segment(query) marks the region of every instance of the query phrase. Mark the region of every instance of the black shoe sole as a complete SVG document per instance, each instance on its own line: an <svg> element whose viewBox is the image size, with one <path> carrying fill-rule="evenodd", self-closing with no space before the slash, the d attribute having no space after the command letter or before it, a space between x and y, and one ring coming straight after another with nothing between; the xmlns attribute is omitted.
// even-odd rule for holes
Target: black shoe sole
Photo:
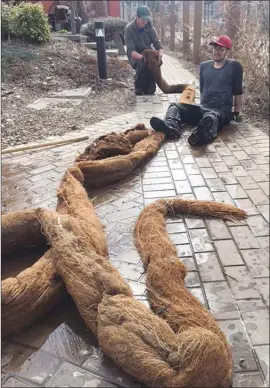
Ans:
<svg viewBox="0 0 270 388"><path fill-rule="evenodd" d="M216 137L212 134L212 130L214 125L213 119L210 117L204 117L206 118L202 119L198 126L189 137L188 141L191 146L198 146L207 144L211 142Z"/></svg>
<svg viewBox="0 0 270 388"><path fill-rule="evenodd" d="M170 131L170 130L164 122L164 121L156 117L152 117L150 120L150 124L151 126L155 131L165 133L163 134L168 135Z"/></svg>

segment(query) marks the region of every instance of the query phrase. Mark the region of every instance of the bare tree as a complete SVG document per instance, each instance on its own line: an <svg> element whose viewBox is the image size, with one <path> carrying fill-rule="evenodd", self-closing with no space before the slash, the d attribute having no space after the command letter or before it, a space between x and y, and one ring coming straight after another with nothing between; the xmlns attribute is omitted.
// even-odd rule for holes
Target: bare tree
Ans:
<svg viewBox="0 0 270 388"><path fill-rule="evenodd" d="M162 44L164 44L165 38L165 31L164 24L165 14L164 5L163 1L161 1L160 6L160 37Z"/></svg>
<svg viewBox="0 0 270 388"><path fill-rule="evenodd" d="M90 1L84 1L80 2L82 3L81 5L84 11L88 18L88 20L93 18L104 17L108 17L107 2L106 0L92 0Z"/></svg>
<svg viewBox="0 0 270 388"><path fill-rule="evenodd" d="M200 58L201 38L202 23L203 7L203 1L195 1L194 18L194 26L193 47L193 60L196 65L200 62Z"/></svg>
<svg viewBox="0 0 270 388"><path fill-rule="evenodd" d="M188 51L189 47L189 35L190 9L190 3L188 0L184 0L183 3L183 51L186 52Z"/></svg>
<svg viewBox="0 0 270 388"><path fill-rule="evenodd" d="M170 39L170 47L171 51L175 51L175 35L176 17L175 2L176 1L172 0L170 2Z"/></svg>
<svg viewBox="0 0 270 388"><path fill-rule="evenodd" d="M239 0L232 0L228 2L228 11L226 17L226 32L229 37L233 40L236 38L239 28L240 24L241 6L241 1Z"/></svg>

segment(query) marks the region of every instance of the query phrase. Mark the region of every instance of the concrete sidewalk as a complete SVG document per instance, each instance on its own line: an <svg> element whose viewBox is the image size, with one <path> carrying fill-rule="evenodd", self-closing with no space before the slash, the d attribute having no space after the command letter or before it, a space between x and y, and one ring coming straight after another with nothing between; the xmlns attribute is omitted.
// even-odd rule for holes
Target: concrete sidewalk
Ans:
<svg viewBox="0 0 270 388"><path fill-rule="evenodd" d="M136 219L143 207L159 198L181 197L203 199L230 203L248 211L249 217L245 222L233 223L219 220L184 217L168 221L168 230L181 258L189 270L185 284L215 316L231 343L234 360L234 387L269 387L269 194L269 137L257 129L240 122L223 131L213 144L195 150L189 147L187 141L189 130L185 131L180 140L166 143L149 163L124 181L89 193L107 232L111 260L133 289L135 297L147 305L144 271L138 254L133 244L133 230ZM87 387L136 386L134 380L127 376L103 355L92 335L87 331L74 305L68 298L57 308L24 332L2 343L2 387L31 386L68 386ZM54 209L56 204L56 189L65 170L72 165L75 157L88 146L88 142L2 156L2 210L6 212L43 206ZM170 102L179 100L180 95L164 95L159 90L155 96L142 96L137 98L137 111L109 119L86 128L81 132L74 131L64 137L69 138L79 135L90 134L91 140L106 133L125 130L139 122L149 125L149 118L154 114L163 116ZM182 69L177 60L164 56L163 74L170 84L196 79L187 71Z"/></svg>

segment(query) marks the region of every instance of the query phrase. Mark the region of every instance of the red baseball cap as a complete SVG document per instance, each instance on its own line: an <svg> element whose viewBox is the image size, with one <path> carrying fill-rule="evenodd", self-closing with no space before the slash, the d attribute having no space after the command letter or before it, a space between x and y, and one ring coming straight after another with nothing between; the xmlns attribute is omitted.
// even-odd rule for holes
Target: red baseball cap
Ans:
<svg viewBox="0 0 270 388"><path fill-rule="evenodd" d="M232 47L232 42L230 38L228 36L222 35L209 43L210 45L215 46L226 47L227 49L231 49Z"/></svg>

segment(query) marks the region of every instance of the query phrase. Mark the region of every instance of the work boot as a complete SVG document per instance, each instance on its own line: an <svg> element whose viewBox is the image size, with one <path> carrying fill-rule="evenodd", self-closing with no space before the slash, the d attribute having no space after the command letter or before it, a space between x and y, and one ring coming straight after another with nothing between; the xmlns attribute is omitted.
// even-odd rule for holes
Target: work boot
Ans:
<svg viewBox="0 0 270 388"><path fill-rule="evenodd" d="M207 144L214 140L217 136L219 123L217 118L212 115L206 115L206 116L202 118L197 127L188 138L188 141L191 146L198 146Z"/></svg>
<svg viewBox="0 0 270 388"><path fill-rule="evenodd" d="M172 139L176 139L180 138L180 129L182 129L173 122L173 119L169 120L171 119L162 120L157 117L152 117L150 120L150 124L153 129L158 132L161 132L165 134L167 138Z"/></svg>
<svg viewBox="0 0 270 388"><path fill-rule="evenodd" d="M140 88L135 88L135 94L136 96L140 96L144 95L144 93L142 89Z"/></svg>

